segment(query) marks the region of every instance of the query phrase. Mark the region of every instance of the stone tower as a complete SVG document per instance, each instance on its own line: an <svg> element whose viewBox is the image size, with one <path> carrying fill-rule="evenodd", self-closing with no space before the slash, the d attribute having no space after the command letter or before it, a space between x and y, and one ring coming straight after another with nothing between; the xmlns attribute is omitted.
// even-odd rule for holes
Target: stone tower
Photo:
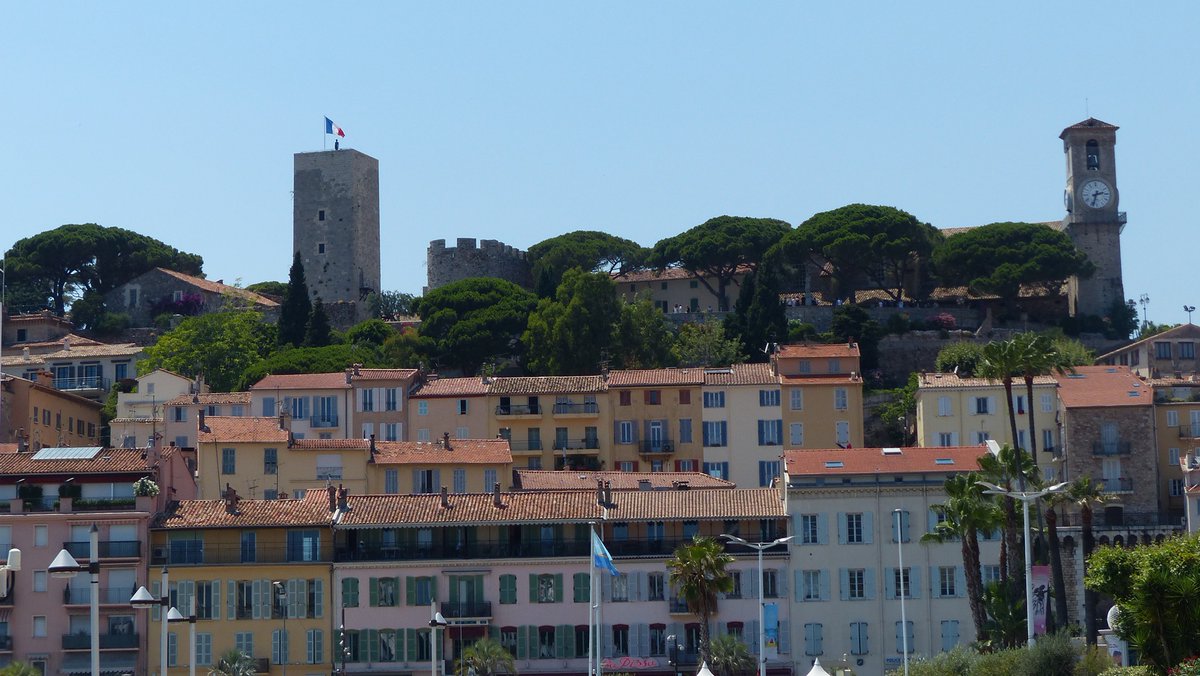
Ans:
<svg viewBox="0 0 1200 676"><path fill-rule="evenodd" d="M367 295L380 290L380 216L378 160L356 150L341 150L294 154L293 248L300 253L310 293L331 307L330 319L336 325L366 318L366 304L362 302Z"/></svg>
<svg viewBox="0 0 1200 676"><path fill-rule="evenodd" d="M1067 285L1070 315L1109 315L1115 304L1125 302L1121 262L1120 235L1126 223L1126 213L1120 210L1115 167L1115 133L1119 127L1093 118L1068 127L1061 133L1067 162L1067 180L1064 195L1067 214L1062 223L1062 229L1095 266L1095 273L1089 278L1072 278Z"/></svg>

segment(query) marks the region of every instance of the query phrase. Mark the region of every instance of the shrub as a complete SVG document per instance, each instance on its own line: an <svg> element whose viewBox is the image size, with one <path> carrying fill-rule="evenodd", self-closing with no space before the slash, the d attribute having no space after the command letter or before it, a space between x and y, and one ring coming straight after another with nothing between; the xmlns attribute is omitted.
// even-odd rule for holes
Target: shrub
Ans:
<svg viewBox="0 0 1200 676"><path fill-rule="evenodd" d="M1102 672L1099 676L1153 676L1146 666L1137 666L1123 667L1117 666Z"/></svg>
<svg viewBox="0 0 1200 676"><path fill-rule="evenodd" d="M1071 642L1069 637L1063 632L1043 636L1036 642L1032 648L1023 652L1020 664L1020 673L1071 676L1075 673L1075 665L1080 652Z"/></svg>
<svg viewBox="0 0 1200 676"><path fill-rule="evenodd" d="M908 313L895 313L890 316L887 321L885 327L888 334L903 335L913 328Z"/></svg>
<svg viewBox="0 0 1200 676"><path fill-rule="evenodd" d="M929 325L943 331L953 330L957 328L957 323L955 317L949 313L943 312L935 316L929 320Z"/></svg>
<svg viewBox="0 0 1200 676"><path fill-rule="evenodd" d="M143 477L133 483L134 496L143 497L148 496L150 497L157 496L160 490L157 484L152 480L147 477Z"/></svg>

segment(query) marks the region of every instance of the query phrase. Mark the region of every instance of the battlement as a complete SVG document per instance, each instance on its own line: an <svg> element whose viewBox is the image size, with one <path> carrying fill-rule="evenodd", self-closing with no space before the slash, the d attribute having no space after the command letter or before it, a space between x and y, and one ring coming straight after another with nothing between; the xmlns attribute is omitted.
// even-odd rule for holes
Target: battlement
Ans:
<svg viewBox="0 0 1200 676"><path fill-rule="evenodd" d="M496 240L468 238L457 238L455 247L447 247L445 239L431 240L427 254L427 290L434 289L452 282L474 277L493 277L505 279L527 288L531 287L531 275L526 252Z"/></svg>

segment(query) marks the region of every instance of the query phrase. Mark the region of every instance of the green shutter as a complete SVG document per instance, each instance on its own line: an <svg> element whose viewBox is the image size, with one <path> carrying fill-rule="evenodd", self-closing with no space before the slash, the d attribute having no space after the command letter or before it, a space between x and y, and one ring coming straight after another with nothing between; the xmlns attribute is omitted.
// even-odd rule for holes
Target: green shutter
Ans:
<svg viewBox="0 0 1200 676"><path fill-rule="evenodd" d="M473 583L472 587L473 591L473 602L478 603L482 603L484 600L484 575L475 575L473 578Z"/></svg>
<svg viewBox="0 0 1200 676"><path fill-rule="evenodd" d="M500 637L500 628L493 624L488 625L488 637L494 641L499 641Z"/></svg>
<svg viewBox="0 0 1200 676"><path fill-rule="evenodd" d="M516 656L518 660L523 660L527 658L528 627L523 625L517 627L517 654Z"/></svg>
<svg viewBox="0 0 1200 676"><path fill-rule="evenodd" d="M459 588L460 576L454 575L449 575L449 601L451 604L455 604L459 602Z"/></svg>
<svg viewBox="0 0 1200 676"><path fill-rule="evenodd" d="M406 630L406 644L407 660L411 662L418 660L418 637L417 630L410 628Z"/></svg>
<svg viewBox="0 0 1200 676"><path fill-rule="evenodd" d="M573 641L568 641L568 636L573 637L573 627L570 625L558 625L556 629L556 639L555 654L558 659L567 659L573 657L570 653L570 643Z"/></svg>
<svg viewBox="0 0 1200 676"><path fill-rule="evenodd" d="M437 577L430 577L430 588L431 592L430 599L432 601L437 601L439 597L437 589L438 583Z"/></svg>
<svg viewBox="0 0 1200 676"><path fill-rule="evenodd" d="M365 639L367 643L367 661L372 662L379 662L379 643L378 630L372 629L365 630Z"/></svg>
<svg viewBox="0 0 1200 676"><path fill-rule="evenodd" d="M410 606L417 605L416 600L416 581L414 577L410 576L405 576L406 600L406 604Z"/></svg>
<svg viewBox="0 0 1200 676"><path fill-rule="evenodd" d="M378 607L379 589L378 578L372 577L369 580L369 603L370 607Z"/></svg>
<svg viewBox="0 0 1200 676"><path fill-rule="evenodd" d="M555 602L563 602L564 598L563 595L563 573L559 573L554 576L554 584Z"/></svg>
<svg viewBox="0 0 1200 676"><path fill-rule="evenodd" d="M539 631L539 627L535 625L530 625L528 628L529 646L529 654L531 660L537 658L540 654Z"/></svg>
<svg viewBox="0 0 1200 676"><path fill-rule="evenodd" d="M529 599L530 603L538 603L538 574L529 574Z"/></svg>

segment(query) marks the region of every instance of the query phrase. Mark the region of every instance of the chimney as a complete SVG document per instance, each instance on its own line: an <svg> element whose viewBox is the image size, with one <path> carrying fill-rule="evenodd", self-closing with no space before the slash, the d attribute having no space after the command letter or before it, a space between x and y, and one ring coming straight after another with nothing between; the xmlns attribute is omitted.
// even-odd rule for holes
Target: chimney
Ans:
<svg viewBox="0 0 1200 676"><path fill-rule="evenodd" d="M374 458L377 451L376 448L376 437L374 433L369 436L369 462L374 462Z"/></svg>
<svg viewBox="0 0 1200 676"><path fill-rule="evenodd" d="M348 498L348 490L340 483L337 492L337 502L339 510L344 512L349 511Z"/></svg>
<svg viewBox="0 0 1200 676"><path fill-rule="evenodd" d="M612 504L612 494L611 481L604 481L604 503L606 506Z"/></svg>
<svg viewBox="0 0 1200 676"><path fill-rule="evenodd" d="M492 489L493 505L494 507L499 508L504 506L501 499L500 484L499 482L495 482Z"/></svg>
<svg viewBox="0 0 1200 676"><path fill-rule="evenodd" d="M22 348L22 356L26 361L30 360L31 356L30 348L27 346Z"/></svg>
<svg viewBox="0 0 1200 676"><path fill-rule="evenodd" d="M440 490L440 497L441 507L444 509L449 509L451 506L448 497L448 492L446 487L442 486Z"/></svg>
<svg viewBox="0 0 1200 676"><path fill-rule="evenodd" d="M198 408L198 430L203 432L206 428L206 416L205 407Z"/></svg>
<svg viewBox="0 0 1200 676"><path fill-rule="evenodd" d="M287 415L285 411L281 408L278 417L278 426L281 431L288 431L287 419Z"/></svg>
<svg viewBox="0 0 1200 676"><path fill-rule="evenodd" d="M648 479L640 479L638 482L638 487L640 491L647 491L652 490L652 482Z"/></svg>
<svg viewBox="0 0 1200 676"><path fill-rule="evenodd" d="M329 512L335 512L337 508L337 497L336 495L337 491L331 484L326 487L328 507Z"/></svg>
<svg viewBox="0 0 1200 676"><path fill-rule="evenodd" d="M357 377L361 375L360 371L362 367L362 363L354 363L352 366L353 371L353 375Z"/></svg>
<svg viewBox="0 0 1200 676"><path fill-rule="evenodd" d="M67 336L62 339L63 349L69 351L71 347L71 343L70 336Z"/></svg>
<svg viewBox="0 0 1200 676"><path fill-rule="evenodd" d="M449 432L444 432L442 442L443 440L443 447L448 451L453 450L451 446Z"/></svg>
<svg viewBox="0 0 1200 676"><path fill-rule="evenodd" d="M347 385L351 385L352 383L353 372L351 368L347 368L345 371L345 381Z"/></svg>
<svg viewBox="0 0 1200 676"><path fill-rule="evenodd" d="M596 496L596 500L597 504L603 506L605 503L604 496L603 483L603 479L597 478Z"/></svg>

